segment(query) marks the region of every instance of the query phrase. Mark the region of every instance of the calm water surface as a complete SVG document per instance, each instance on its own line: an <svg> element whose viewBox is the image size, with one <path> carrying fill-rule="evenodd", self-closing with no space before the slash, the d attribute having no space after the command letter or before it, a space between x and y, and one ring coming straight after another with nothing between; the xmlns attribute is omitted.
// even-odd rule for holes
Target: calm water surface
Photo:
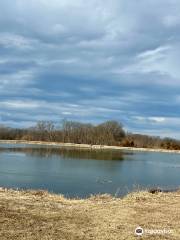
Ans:
<svg viewBox="0 0 180 240"><path fill-rule="evenodd" d="M138 188L142 189L145 188L160 187L164 189L174 189L180 186L180 154L159 153L149 152L141 152L98 150L78 150L67 148L47 147L31 145L24 145L0 144L0 186L16 188L31 189L45 189L57 193L61 193L69 197L86 197L91 194L104 193L112 193L110 194L121 196Z"/></svg>

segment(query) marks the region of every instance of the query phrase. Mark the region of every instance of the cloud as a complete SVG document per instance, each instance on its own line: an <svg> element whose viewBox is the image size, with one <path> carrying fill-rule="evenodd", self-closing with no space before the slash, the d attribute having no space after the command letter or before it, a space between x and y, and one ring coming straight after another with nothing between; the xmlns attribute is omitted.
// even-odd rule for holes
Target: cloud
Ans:
<svg viewBox="0 0 180 240"><path fill-rule="evenodd" d="M33 49L32 46L34 44L35 40L34 41L24 37L20 35L8 33L3 33L1 34L0 35L0 46L6 48L14 48L20 50L29 50Z"/></svg>
<svg viewBox="0 0 180 240"><path fill-rule="evenodd" d="M157 124L162 123L166 121L166 118L157 116L149 117L137 116L133 117L138 121L143 122L148 122L153 124Z"/></svg>
<svg viewBox="0 0 180 240"><path fill-rule="evenodd" d="M2 109L3 107L9 109L7 108L14 109L31 109L39 107L39 106L36 102L32 102L31 100L31 102L25 101L26 102L21 101L17 100L19 101L15 100L17 101L4 101L0 102L0 105Z"/></svg>
<svg viewBox="0 0 180 240"><path fill-rule="evenodd" d="M16 126L28 126L41 119L59 121L65 117L73 120L88 121L95 123L111 119L115 119L123 122L127 130L139 132L156 133L164 136L163 129L169 136L174 134L179 126L178 120L180 115L179 100L180 93L179 89L180 81L179 58L178 54L180 50L179 37L179 17L180 5L177 0L149 0L145 1L115 0L93 0L88 2L83 0L72 1L24 0L2 0L0 6L2 13L0 17L0 122Z"/></svg>

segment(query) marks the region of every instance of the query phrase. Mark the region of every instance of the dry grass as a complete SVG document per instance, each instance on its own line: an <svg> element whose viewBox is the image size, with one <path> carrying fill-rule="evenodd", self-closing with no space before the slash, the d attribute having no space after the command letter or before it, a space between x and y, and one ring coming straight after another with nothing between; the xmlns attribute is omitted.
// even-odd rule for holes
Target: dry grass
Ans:
<svg viewBox="0 0 180 240"><path fill-rule="evenodd" d="M47 193L40 191L17 191L0 188L0 240L42 240L95 240L103 240L140 239L134 233L135 228L140 225L144 228L151 229L167 229L172 230L172 234L162 235L151 235L145 234L143 239L180 239L180 192L172 193L159 193L153 194L146 192L133 193L122 199L118 199L107 195L95 196L88 199L66 199L62 196Z"/></svg>

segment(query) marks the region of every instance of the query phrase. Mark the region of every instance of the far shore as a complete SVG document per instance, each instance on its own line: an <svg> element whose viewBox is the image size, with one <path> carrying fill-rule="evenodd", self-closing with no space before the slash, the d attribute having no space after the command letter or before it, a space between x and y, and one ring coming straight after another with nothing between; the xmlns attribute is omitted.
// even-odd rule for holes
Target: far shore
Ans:
<svg viewBox="0 0 180 240"><path fill-rule="evenodd" d="M23 144L34 145L38 145L62 147L66 147L82 149L90 149L95 150L99 149L104 150L126 150L131 151L150 152L154 152L171 153L180 153L180 150L172 150L156 148L141 148L131 147L115 146L99 145L81 144L69 143L53 142L37 141L33 141L15 140L0 140L0 144Z"/></svg>

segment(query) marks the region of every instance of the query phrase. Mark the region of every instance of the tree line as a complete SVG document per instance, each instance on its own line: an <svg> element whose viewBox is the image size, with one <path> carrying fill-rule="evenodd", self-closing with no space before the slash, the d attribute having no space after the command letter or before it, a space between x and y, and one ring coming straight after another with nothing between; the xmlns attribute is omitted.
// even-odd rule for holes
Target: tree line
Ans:
<svg viewBox="0 0 180 240"><path fill-rule="evenodd" d="M75 143L80 144L103 145L109 145L130 147L151 148L156 148L171 149L180 150L180 141L174 139L168 138L163 138L139 134L128 133L123 129L123 125L116 121L107 121L103 123L96 125L91 124L87 123L83 123L72 121L66 121L64 120L59 128L53 122L49 121L40 121L34 126L30 128L19 129L17 128L12 128L1 125L0 128L0 140L14 140L37 141L58 142Z"/></svg>

